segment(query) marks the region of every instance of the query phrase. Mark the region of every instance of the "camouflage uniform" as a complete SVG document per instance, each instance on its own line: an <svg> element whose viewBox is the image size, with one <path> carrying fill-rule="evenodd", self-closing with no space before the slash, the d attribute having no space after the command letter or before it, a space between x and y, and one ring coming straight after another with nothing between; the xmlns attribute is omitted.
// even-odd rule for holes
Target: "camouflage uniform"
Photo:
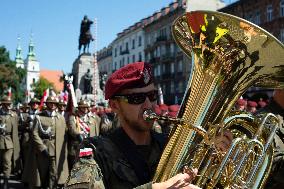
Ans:
<svg viewBox="0 0 284 189"><path fill-rule="evenodd" d="M122 128L118 128L112 133L105 137L94 138L93 143L96 147L94 158L97 163L100 167L94 169L95 175L99 175L100 171L102 172L103 178L102 178L104 185L102 185L100 176L98 178L96 188L103 188L112 189L110 188L120 189L135 188L135 187L143 189L151 188L152 184L151 181L161 156L162 151L164 147L165 139L164 135L159 134L155 132L152 132L152 141L151 145L143 146L139 146L135 145L131 139L127 135ZM77 176L81 175L78 170L76 179L76 171L72 169L70 181L75 179L77 183L80 183L80 178ZM68 188L72 188L71 186L71 182L67 182Z"/></svg>
<svg viewBox="0 0 284 189"><path fill-rule="evenodd" d="M274 157L271 171L266 186L263 188L268 189L277 189L284 188L284 178L283 180L284 172L284 130L283 119L279 129L276 133L273 143L274 147ZM284 116L284 109L282 108L272 99L270 103L267 106L260 110L260 112L269 112L282 116L282 120Z"/></svg>

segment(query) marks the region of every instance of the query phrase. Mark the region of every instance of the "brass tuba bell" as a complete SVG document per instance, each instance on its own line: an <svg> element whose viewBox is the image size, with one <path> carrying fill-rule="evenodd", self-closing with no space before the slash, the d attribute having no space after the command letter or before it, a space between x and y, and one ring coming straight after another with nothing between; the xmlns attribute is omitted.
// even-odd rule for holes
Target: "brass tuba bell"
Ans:
<svg viewBox="0 0 284 189"><path fill-rule="evenodd" d="M270 171L273 155L273 148L270 144L278 125L278 119L272 114L267 114L259 118L250 115L232 111L234 104L247 89L252 86L271 88L284 88L284 47L277 39L261 28L245 20L225 13L206 11L195 11L183 15L174 22L172 29L174 38L179 46L187 55L192 57L192 71L178 116L178 121L164 150L155 174L153 181L158 182L164 181L181 172L185 165L199 170L199 175L193 183L202 188L262 188ZM233 133L234 139L228 152L222 153L215 148L214 143L206 140L192 126L201 126L207 133L207 138L214 138L218 132L227 129Z"/></svg>

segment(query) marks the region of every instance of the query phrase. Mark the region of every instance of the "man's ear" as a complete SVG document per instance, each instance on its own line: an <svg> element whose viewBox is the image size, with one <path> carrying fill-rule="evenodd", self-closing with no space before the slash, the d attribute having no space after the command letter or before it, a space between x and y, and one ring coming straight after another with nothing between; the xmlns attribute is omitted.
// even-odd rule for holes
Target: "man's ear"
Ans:
<svg viewBox="0 0 284 189"><path fill-rule="evenodd" d="M113 112L117 113L119 109L118 102L118 101L113 99L109 99L109 105L113 111Z"/></svg>

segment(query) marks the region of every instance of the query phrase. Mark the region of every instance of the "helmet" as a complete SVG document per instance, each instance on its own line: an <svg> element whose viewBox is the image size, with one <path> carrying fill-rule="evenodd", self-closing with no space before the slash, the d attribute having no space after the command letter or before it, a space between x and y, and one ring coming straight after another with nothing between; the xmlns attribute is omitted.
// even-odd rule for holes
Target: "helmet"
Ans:
<svg viewBox="0 0 284 189"><path fill-rule="evenodd" d="M12 102L11 97L7 96L4 96L1 101L1 104L11 104Z"/></svg>
<svg viewBox="0 0 284 189"><path fill-rule="evenodd" d="M67 103L67 102L62 99L61 98L58 102L58 105L65 105L66 107Z"/></svg>
<svg viewBox="0 0 284 189"><path fill-rule="evenodd" d="M46 103L56 103L57 105L58 101L57 98L52 96L51 96L47 97L45 104Z"/></svg>
<svg viewBox="0 0 284 189"><path fill-rule="evenodd" d="M78 104L78 108L82 107L89 108L90 107L89 103L85 100L80 100L80 102Z"/></svg>
<svg viewBox="0 0 284 189"><path fill-rule="evenodd" d="M40 103L40 100L36 98L32 98L29 103L29 104L34 103Z"/></svg>

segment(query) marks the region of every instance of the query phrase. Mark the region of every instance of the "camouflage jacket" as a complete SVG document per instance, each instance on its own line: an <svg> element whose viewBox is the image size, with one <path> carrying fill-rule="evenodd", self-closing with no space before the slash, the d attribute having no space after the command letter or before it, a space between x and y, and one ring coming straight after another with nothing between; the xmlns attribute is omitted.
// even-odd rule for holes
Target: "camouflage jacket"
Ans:
<svg viewBox="0 0 284 189"><path fill-rule="evenodd" d="M159 161L164 145L165 138L163 135L153 132L152 133L152 141L151 145L147 146L136 146L132 141L133 145L131 146L127 146L123 149L121 149L121 145L117 144L118 142L113 138L124 140L126 137L129 142L130 139L121 128L119 128L109 135L105 137L98 137L92 142L96 148L94 155L95 162L99 165L93 167L95 168L93 173L96 177L102 179L97 179L95 187L90 188L125 189L131 188L144 189L151 188L152 186L151 180L153 176ZM73 184L75 177L76 183L84 181L79 181L78 176L77 177L74 175L82 175L73 169L71 172L71 181L73 178ZM70 181L66 183L66 188L76 188L74 184L72 185ZM133 155L133 149L134 147L138 154ZM138 168L137 169L137 165L143 165ZM138 159L142 159L142 161L136 160ZM121 144L125 144L123 141ZM103 175L101 177L97 175Z"/></svg>
<svg viewBox="0 0 284 189"><path fill-rule="evenodd" d="M283 180L284 172L284 128L283 121L282 119L282 123L277 131L275 136L274 137L273 145L274 147L274 156L271 170L267 183L264 188L267 189L275 189L284 188L284 178ZM279 106L273 99L265 108L261 109L258 113L263 112L270 112L276 115L280 115L283 119L284 115L284 109Z"/></svg>

